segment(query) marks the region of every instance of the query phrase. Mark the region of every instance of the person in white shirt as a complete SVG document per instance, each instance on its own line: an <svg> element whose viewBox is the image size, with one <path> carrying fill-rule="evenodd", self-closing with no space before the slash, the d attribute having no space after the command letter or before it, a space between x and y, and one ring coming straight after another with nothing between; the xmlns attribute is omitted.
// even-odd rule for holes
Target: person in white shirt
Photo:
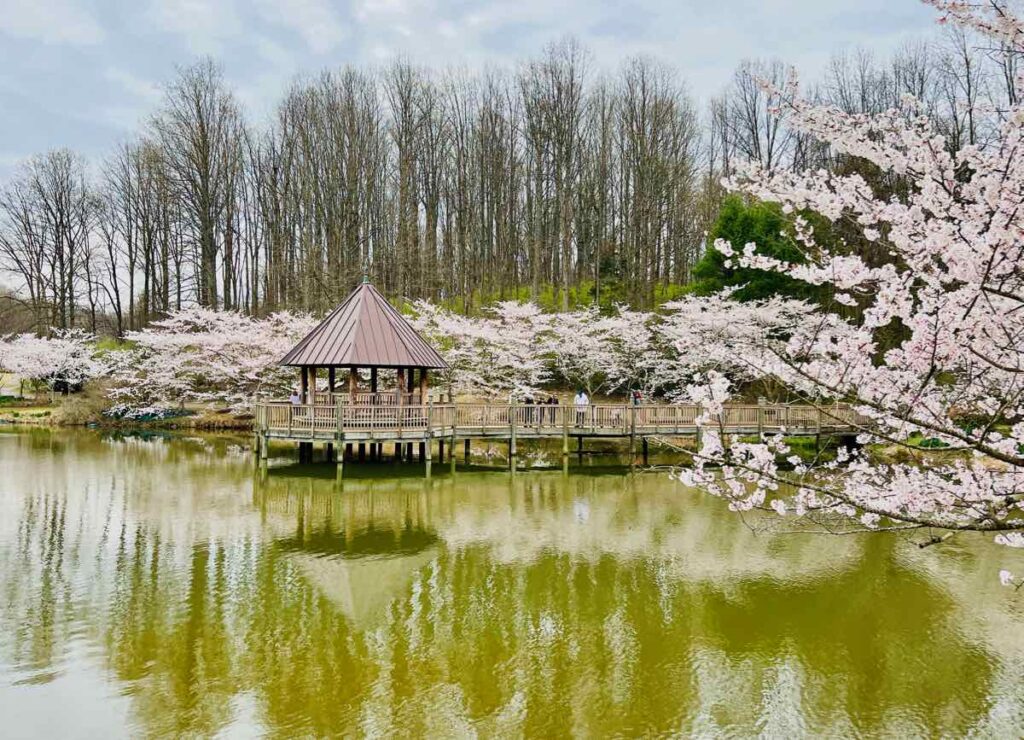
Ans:
<svg viewBox="0 0 1024 740"><path fill-rule="evenodd" d="M289 399L291 404L295 406L301 405L301 398L299 393L294 389Z"/></svg>
<svg viewBox="0 0 1024 740"><path fill-rule="evenodd" d="M584 426L587 412L590 402L589 398L584 390L579 388L574 398L574 403L576 411L576 426L580 427Z"/></svg>

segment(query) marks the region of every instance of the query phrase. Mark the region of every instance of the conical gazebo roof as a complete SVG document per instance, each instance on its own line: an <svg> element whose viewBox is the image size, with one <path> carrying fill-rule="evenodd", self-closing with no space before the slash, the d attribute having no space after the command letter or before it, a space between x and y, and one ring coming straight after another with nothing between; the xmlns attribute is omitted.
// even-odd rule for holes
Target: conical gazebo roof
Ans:
<svg viewBox="0 0 1024 740"><path fill-rule="evenodd" d="M280 364L290 366L389 368L413 367L418 368L446 368L447 364L435 350L417 333L403 316L368 282L364 281L312 331L287 353Z"/></svg>

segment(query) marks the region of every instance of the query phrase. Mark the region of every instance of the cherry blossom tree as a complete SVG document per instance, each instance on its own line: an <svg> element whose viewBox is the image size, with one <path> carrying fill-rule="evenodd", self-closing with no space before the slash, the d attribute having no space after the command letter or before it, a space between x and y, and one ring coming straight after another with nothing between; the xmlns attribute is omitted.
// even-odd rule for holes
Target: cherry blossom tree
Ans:
<svg viewBox="0 0 1024 740"><path fill-rule="evenodd" d="M606 391L616 373L612 368L616 361L609 335L610 321L601 317L595 307L588 307L577 311L552 314L545 317L544 341L539 349L548 356L557 376L569 385L585 389L590 396Z"/></svg>
<svg viewBox="0 0 1024 740"><path fill-rule="evenodd" d="M762 367L750 361L758 357L769 344L789 335L813 313L813 306L803 301L778 297L765 300L742 302L732 301L731 290L718 295L703 297L692 296L664 304L662 320L655 325L657 351L650 351L655 359L652 384L673 401L690 402L689 388L698 378L714 372L730 380L733 386L741 386L763 376Z"/></svg>
<svg viewBox="0 0 1024 740"><path fill-rule="evenodd" d="M612 362L607 372L610 390L621 390L638 389L648 398L660 389L661 381L658 372L665 352L668 348L662 341L657 329L661 321L659 317L651 312L635 311L620 305L613 316L606 317L603 321L611 352Z"/></svg>
<svg viewBox="0 0 1024 740"><path fill-rule="evenodd" d="M497 303L484 317L460 316L426 301L414 303L413 326L436 347L450 366L446 380L454 392L483 394L489 396L519 397L535 393L549 377L540 348L540 336L546 325L546 319L536 304L511 301Z"/></svg>
<svg viewBox="0 0 1024 740"><path fill-rule="evenodd" d="M808 464L793 456L782 438L749 443L720 438L710 421L729 395L730 381L717 372L689 388L691 399L705 404L708 425L696 468L679 477L727 498L733 509L770 508L783 515L799 515L821 522L850 516L862 526L946 531L926 538L925 543L939 542L959 530L990 532L1001 544L1024 547L1024 120L1021 106L994 112L1000 135L987 146L967 145L955 152L924 118L891 110L878 115L856 115L812 104L802 98L794 76L778 96L796 130L828 144L835 152L864 160L907 185L902 197L879 198L862 176L822 171L773 172L751 163L727 182L728 188L781 205L787 214L810 209L835 222L845 222L888 250L889 261L871 265L856 254L841 254L817 244L810 224L796 217L796 238L806 262L795 265L758 255L754 245L715 244L735 265L783 273L812 285L832 286L840 302L863 306L862 319L850 320L838 310L817 309L788 334L749 346L744 361L758 372L775 377L828 416L830 401L850 401L865 418L860 441L902 446L912 458L906 462L879 462L863 452L841 453L834 463ZM967 26L1020 54L1024 53L1024 24L999 3L978 5L950 0L929 0L945 21ZM883 352L876 335L884 327L898 327L903 341ZM922 451L911 444L912 435L922 435L948 445L941 453ZM1013 584L1016 576L1007 570L1001 580ZM908 99L903 111L915 109Z"/></svg>
<svg viewBox="0 0 1024 740"><path fill-rule="evenodd" d="M37 385L43 385L53 391L69 391L104 373L107 365L95 352L95 336L79 329L55 330L52 337L38 337L33 334L22 334L0 342L0 367Z"/></svg>
<svg viewBox="0 0 1024 740"><path fill-rule="evenodd" d="M133 347L111 355L112 374L115 384L110 392L120 414L156 413L189 401L222 403L239 410L248 408L256 395L262 393L284 395L295 381L295 370L278 366L278 362L297 341L316 325L311 317L281 312L262 319L254 319L235 312L193 307L176 312L140 331L129 333L126 337Z"/></svg>

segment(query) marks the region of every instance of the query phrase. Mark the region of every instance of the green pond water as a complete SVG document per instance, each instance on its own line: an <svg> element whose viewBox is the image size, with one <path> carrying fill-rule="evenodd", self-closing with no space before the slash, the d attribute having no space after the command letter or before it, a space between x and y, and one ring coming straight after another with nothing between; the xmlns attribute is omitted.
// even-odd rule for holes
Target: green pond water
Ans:
<svg viewBox="0 0 1024 740"><path fill-rule="evenodd" d="M635 474L585 463L570 470L458 471L436 465L429 481L414 467L349 465L340 491L331 466L298 466L279 455L261 476L243 442L222 438L111 437L94 432L0 433L0 736L14 738L329 736L483 737L640 736L1016 737L1024 731L1024 602L998 583L998 569L1022 564L986 537L957 537L941 547L918 549L919 535L824 536L781 532L775 520L736 516L719 501L674 483L664 471Z"/></svg>

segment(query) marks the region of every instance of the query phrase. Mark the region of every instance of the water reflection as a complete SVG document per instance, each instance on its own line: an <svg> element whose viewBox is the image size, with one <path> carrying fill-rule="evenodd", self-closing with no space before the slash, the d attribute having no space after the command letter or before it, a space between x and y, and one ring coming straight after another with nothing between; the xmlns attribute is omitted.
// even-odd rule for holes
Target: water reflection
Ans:
<svg viewBox="0 0 1024 740"><path fill-rule="evenodd" d="M896 536L820 537L772 534L658 475L438 474L431 478L351 477L336 491L332 472L274 468L263 478L230 440L145 438L43 432L0 435L0 707L19 734L73 734L82 725L93 734L207 735L230 730L284 735L411 734L551 735L556 734L868 735L1017 734L1024 706L1020 681L1024 641L1019 606L992 582L999 554L981 538L966 538L924 553ZM74 700L80 725L60 726L59 706Z"/></svg>

